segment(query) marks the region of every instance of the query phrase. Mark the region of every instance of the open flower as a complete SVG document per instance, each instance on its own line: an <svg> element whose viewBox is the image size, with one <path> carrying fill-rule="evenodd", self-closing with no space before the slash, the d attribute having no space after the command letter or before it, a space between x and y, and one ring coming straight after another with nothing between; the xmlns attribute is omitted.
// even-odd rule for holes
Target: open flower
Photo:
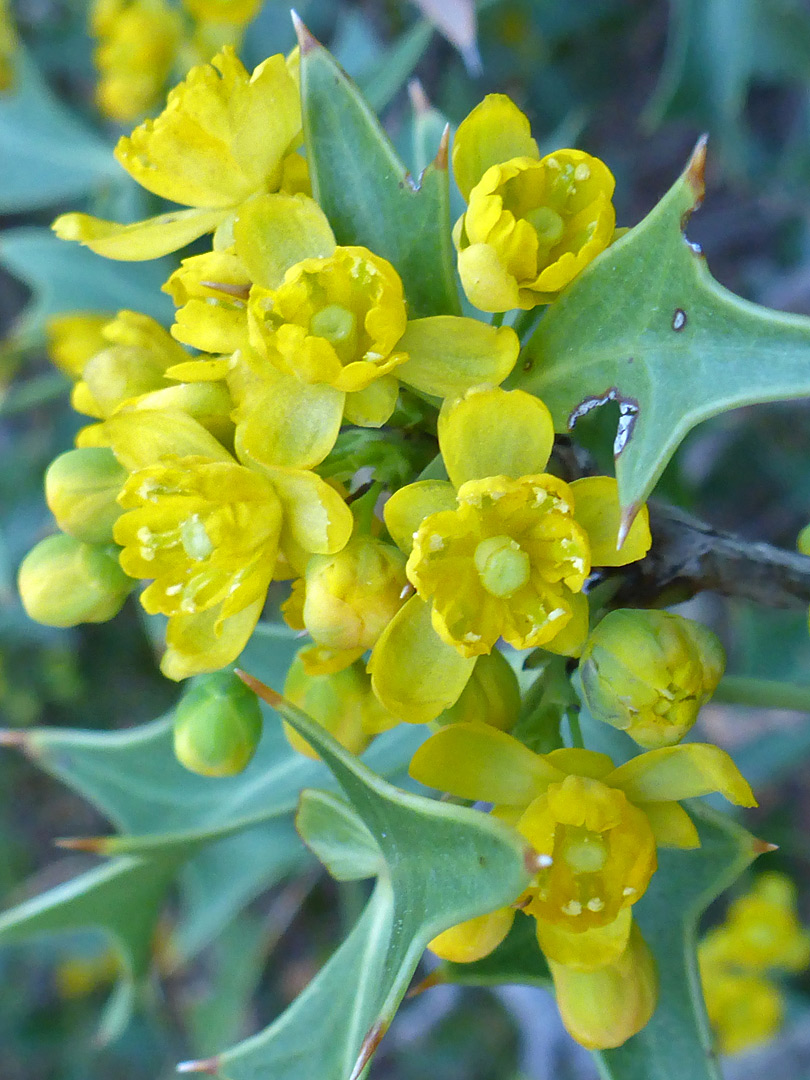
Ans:
<svg viewBox="0 0 810 1080"><path fill-rule="evenodd" d="M359 426L378 427L388 420L396 405L400 382L438 398L455 396L482 382L498 384L512 371L520 345L512 328L495 328L473 319L445 315L409 321L401 281L391 264L362 247L338 247L324 212L308 197L273 194L251 199L240 210L234 225L234 252L192 260L168 284L177 297L187 298L174 331L187 345L235 354L212 371L201 366L198 378L226 377L236 405L236 444L240 457L271 466L314 468L333 448L343 418ZM209 269L215 275L220 264L227 281L200 277ZM244 272L252 283L241 299L239 277ZM193 364L183 367L183 378L191 378Z"/></svg>
<svg viewBox="0 0 810 1080"><path fill-rule="evenodd" d="M528 309L550 300L612 241L616 216L611 202L615 181L602 161L578 150L561 149L541 159L527 119L506 95L488 95L461 124L454 140L453 163L456 180L469 206L454 230L460 278L470 302L484 311L503 311L514 308Z"/></svg>
<svg viewBox="0 0 810 1080"><path fill-rule="evenodd" d="M716 791L737 805L756 805L750 788L726 752L708 744L691 744L649 751L616 768L606 755L579 749L561 749L546 755L536 754L509 735L484 724L458 724L441 729L417 750L410 767L411 775L424 784L459 797L494 803L494 814L514 825L536 851L537 874L513 908L504 908L446 932L431 943L431 948L446 959L464 963L488 954L507 934L517 907L536 919L538 944L550 962L555 981L566 989L559 999L563 1017L575 1037L592 1046L617 1046L647 1022L655 999L636 985L636 999L646 1004L618 1018L609 1032L601 1031L598 1017L589 1018L581 1003L599 999L588 991L609 975L633 984L634 972L647 986L650 973L642 963L620 970L629 947L638 953L640 946L632 944L632 908L646 890L657 865L656 847L699 847L698 831L678 801Z"/></svg>
<svg viewBox="0 0 810 1080"><path fill-rule="evenodd" d="M147 120L116 145L115 158L138 183L155 194L193 209L172 212L126 226L79 213L62 214L54 223L54 230L62 239L77 240L105 257L127 260L151 259L175 250L231 220L238 207L257 192L299 191L307 185L302 175L305 163L295 151L301 137L300 93L283 55L270 56L249 75L231 48L225 48L208 64L197 65L169 94L165 110L154 120Z"/></svg>
<svg viewBox="0 0 810 1080"><path fill-rule="evenodd" d="M370 664L376 691L385 705L404 719L425 723L458 699L472 671L475 656L489 653L500 637L519 650L539 646L567 654L578 654L587 633L587 601L580 591L592 566L620 566L643 557L651 543L645 510L638 516L622 548L618 548L619 507L615 480L606 477L586 478L569 485L544 471L553 443L553 422L543 402L524 392L479 387L460 399L445 403L439 418L439 442L450 481L421 481L398 490L385 506L385 522L394 540L409 557L406 572L417 593L389 624L374 650ZM402 674L417 670L423 674L418 682Z"/></svg>

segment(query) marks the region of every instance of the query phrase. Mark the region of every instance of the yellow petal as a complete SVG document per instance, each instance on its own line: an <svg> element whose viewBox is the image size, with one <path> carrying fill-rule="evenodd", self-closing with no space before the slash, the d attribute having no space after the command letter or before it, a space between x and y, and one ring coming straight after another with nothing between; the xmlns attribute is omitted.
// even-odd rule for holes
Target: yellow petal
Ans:
<svg viewBox="0 0 810 1080"><path fill-rule="evenodd" d="M617 482L613 477L603 476L581 478L570 485L575 499L575 518L588 534L591 546L592 566L622 566L640 559L646 555L651 545L651 537L649 527L649 515L646 505L641 507L621 548L616 547L621 516Z"/></svg>
<svg viewBox="0 0 810 1080"><path fill-rule="evenodd" d="M507 476L513 478L543 473L553 445L554 431L550 412L541 400L521 390L507 391L497 388L482 388L469 391L464 398L445 403L439 416L438 431L440 446L449 477L457 488L467 481L496 476Z"/></svg>
<svg viewBox="0 0 810 1080"><path fill-rule="evenodd" d="M161 661L161 672L168 678L177 681L199 674L217 670L233 663L242 651L254 630L264 604L264 596L238 613L219 622L221 612L219 606L199 613L171 616L167 630L167 649Z"/></svg>
<svg viewBox="0 0 810 1080"><path fill-rule="evenodd" d="M658 846L690 849L700 847L700 842L696 827L686 811L676 802L653 802L643 804L643 809L650 823Z"/></svg>
<svg viewBox="0 0 810 1080"><path fill-rule="evenodd" d="M97 427L104 441L95 440L94 445L109 445L122 465L131 472L152 465L165 456L185 457L198 455L217 461L233 463L233 458L218 441L201 424L186 413L160 410L118 413Z"/></svg>
<svg viewBox="0 0 810 1080"><path fill-rule="evenodd" d="M507 95L490 94L468 114L457 130L452 151L452 162L455 179L465 200L469 200L470 192L490 166L504 162L512 158L525 156L539 158L537 144L531 136L529 120Z"/></svg>
<svg viewBox="0 0 810 1080"><path fill-rule="evenodd" d="M225 216L226 211L191 209L171 212L130 224L121 224L80 213L63 214L54 221L52 229L60 239L78 241L98 254L111 259L126 261L141 261L156 258L180 249L206 233L213 231Z"/></svg>
<svg viewBox="0 0 810 1080"><path fill-rule="evenodd" d="M287 270L304 259L329 256L336 247L334 235L326 217L315 201L305 196L270 194L256 197L246 202L240 209L234 223L234 236L237 254L247 268L253 282L265 288L276 289L282 284Z"/></svg>
<svg viewBox="0 0 810 1080"><path fill-rule="evenodd" d="M580 657L589 634L589 604L586 594L582 592L576 593L566 590L566 601L572 613L572 617L552 639L544 643L542 647L546 650L558 655L574 657Z"/></svg>
<svg viewBox="0 0 810 1080"><path fill-rule="evenodd" d="M634 924L628 947L618 960L594 971L582 971L550 961L549 965L553 977L558 1006L565 1026L574 1039L590 1050L614 1048L621 1045L643 1028L652 1016L657 1000L657 978L654 960L638 929Z"/></svg>
<svg viewBox="0 0 810 1080"><path fill-rule="evenodd" d="M368 666L374 691L380 701L393 714L410 723L425 723L435 718L458 699L473 671L476 659L463 657L436 634L432 627L430 606L413 596L386 627L372 651Z"/></svg>
<svg viewBox="0 0 810 1080"><path fill-rule="evenodd" d="M504 940L511 928L515 915L515 909L506 907L466 921L448 929L429 942L428 947L441 959L455 963L466 963L478 960L488 955Z"/></svg>
<svg viewBox="0 0 810 1080"><path fill-rule="evenodd" d="M306 551L315 554L331 554L341 550L349 540L353 529L354 521L351 511L337 491L315 473L301 470L273 468L265 470L266 475L271 479L284 508L285 532L289 531L294 542Z"/></svg>
<svg viewBox="0 0 810 1080"><path fill-rule="evenodd" d="M508 327L495 328L478 320L453 316L437 316L408 321L405 333L397 345L397 350L407 352L408 358L397 370L398 379L421 392L443 398L460 396L472 387L482 384L498 385L512 372L521 344L514 330Z"/></svg>
<svg viewBox="0 0 810 1080"><path fill-rule="evenodd" d="M544 755L547 761L565 774L572 774L599 780L603 778L613 771L614 765L610 758L604 753L577 748L562 748Z"/></svg>
<svg viewBox="0 0 810 1080"><path fill-rule="evenodd" d="M380 427L389 420L396 407L399 391L398 379L392 375L383 375L361 390L347 393L345 397L344 412L345 419L349 422L364 427Z"/></svg>
<svg viewBox="0 0 810 1080"><path fill-rule="evenodd" d="M430 515L445 510L455 510L457 505L455 491L452 484L447 481L435 480L426 480L413 483L397 490L384 505L383 514L386 526L391 536L400 549L408 555L412 551L415 534L424 519Z"/></svg>
<svg viewBox="0 0 810 1080"><path fill-rule="evenodd" d="M534 753L516 739L504 732L482 723L460 723L441 729L429 739L416 751L409 768L410 775L426 786L447 792L459 797L508 805L525 806L545 791L549 784L564 779L564 772L554 766L543 756Z"/></svg>
<svg viewBox="0 0 810 1080"><path fill-rule="evenodd" d="M327 385L303 383L294 377L279 374L270 379L260 381L242 396L233 415L236 423L236 451L241 460L269 467L308 469L320 464L333 448L339 431L343 413L344 394Z"/></svg>
<svg viewBox="0 0 810 1080"><path fill-rule="evenodd" d="M578 932L570 931L567 927L542 920L537 921L537 934L538 944L548 960L581 971L592 971L617 960L626 949L632 925L632 911L630 907L622 909L616 919L606 925L594 927Z"/></svg>
<svg viewBox="0 0 810 1080"><path fill-rule="evenodd" d="M530 308L537 302L533 299L528 303L522 303L517 280L503 264L496 249L488 243L475 243L461 250L458 255L457 266L464 291L471 304L483 312L503 312L519 307Z"/></svg>
<svg viewBox="0 0 810 1080"><path fill-rule="evenodd" d="M735 805L751 807L758 805L750 787L726 752L711 744L690 743L649 751L637 756L618 768L604 779L606 784L622 789L632 802L641 804L649 802L674 801L718 792Z"/></svg>
<svg viewBox="0 0 810 1080"><path fill-rule="evenodd" d="M229 372L231 364L230 357L213 358L201 358L174 365L167 369L165 373L166 377L183 382L213 382L220 381L226 378Z"/></svg>

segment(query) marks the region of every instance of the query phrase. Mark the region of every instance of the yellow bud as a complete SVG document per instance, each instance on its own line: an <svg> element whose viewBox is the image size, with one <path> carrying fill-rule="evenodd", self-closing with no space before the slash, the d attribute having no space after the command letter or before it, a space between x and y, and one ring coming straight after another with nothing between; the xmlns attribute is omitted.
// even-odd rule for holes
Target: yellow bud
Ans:
<svg viewBox="0 0 810 1080"><path fill-rule="evenodd" d="M371 649L403 603L402 593L407 584L404 568L406 559L395 546L362 534L350 541L343 550L334 555L313 557L307 567L305 597L303 607L303 624L317 644L332 650Z"/></svg>
<svg viewBox="0 0 810 1080"><path fill-rule="evenodd" d="M103 327L112 320L113 315L81 312L74 312L52 317L46 322L47 350L50 358L55 366L73 379L79 379L84 366L91 357L106 347L107 343L102 334Z"/></svg>
<svg viewBox="0 0 810 1080"><path fill-rule="evenodd" d="M585 704L595 717L626 732L644 748L658 748L679 742L693 725L701 707L712 695L724 671L725 655L717 636L700 623L664 611L618 610L607 615L590 636L583 652L580 673Z"/></svg>
<svg viewBox="0 0 810 1080"><path fill-rule="evenodd" d="M47 470L45 478L45 492L48 505L62 531L77 539L90 543L110 543L113 539L113 525L122 511L116 499L128 475L109 448L85 448L68 451L56 458Z"/></svg>
<svg viewBox="0 0 810 1080"><path fill-rule="evenodd" d="M234 675L224 671L199 677L184 694L175 712L174 729L174 748L177 759L188 770L203 776L216 777L232 776L243 771L251 760L262 734L262 716L257 697Z"/></svg>
<svg viewBox="0 0 810 1080"><path fill-rule="evenodd" d="M378 702L372 691L370 679L362 663L357 662L339 671L326 674L309 674L299 654L294 660L289 670L284 689L284 696L319 723L342 745L354 754L361 754L370 743L374 735L394 726L398 721ZM285 723L285 733L290 744L298 751L314 758L318 756L310 744Z"/></svg>
<svg viewBox="0 0 810 1080"><path fill-rule="evenodd" d="M498 649L494 649L491 653L479 656L470 679L456 703L441 714L435 722L439 725L482 722L508 732L517 722L521 700L517 678L511 666Z"/></svg>
<svg viewBox="0 0 810 1080"><path fill-rule="evenodd" d="M591 1050L614 1048L621 1045L644 1027L652 1015L657 1001L657 978L654 959L639 930L634 923L627 947L617 960L594 970L584 971L549 960L559 1008L565 1026L574 1039Z"/></svg>
<svg viewBox="0 0 810 1080"><path fill-rule="evenodd" d="M19 570L18 587L25 610L32 619L49 626L67 627L86 622L105 622L118 613L133 585L118 563L117 552L113 546L87 544L67 535L59 534L45 539L35 546L24 559Z"/></svg>

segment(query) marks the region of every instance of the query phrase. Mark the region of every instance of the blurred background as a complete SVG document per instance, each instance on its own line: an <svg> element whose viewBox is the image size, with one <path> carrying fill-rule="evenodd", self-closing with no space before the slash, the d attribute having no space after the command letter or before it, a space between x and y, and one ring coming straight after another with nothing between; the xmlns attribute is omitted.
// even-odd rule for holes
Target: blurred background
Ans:
<svg viewBox="0 0 810 1080"><path fill-rule="evenodd" d="M299 0L299 14L363 88L414 171L434 153L445 118L455 126L487 92L507 92L529 116L542 151L576 145L604 159L616 176L618 223L635 225L675 180L702 131L710 135L707 199L688 227L718 280L746 298L787 311L810 313L810 2L803 0L488 0ZM248 68L295 43L286 3L266 0L226 22L211 14L217 3L128 0L0 0L0 723L9 729L45 725L100 729L128 728L152 720L171 706L179 690L159 676L151 643L133 600L112 623L58 632L28 621L15 595L15 570L26 551L53 528L42 494L43 468L70 443L82 421L69 408L69 381L48 362L56 315L75 310L111 312L125 305L171 322L171 302L158 289L172 267L162 264L112 264L54 240L47 227L57 212L77 208L126 221L157 212L156 202L115 165L111 152L117 137L160 109L168 87L225 41L233 41ZM363 887L340 887L313 869L264 891L189 963L177 969L160 942L172 929L171 902L155 946L156 1010L141 1013L117 1043L99 1047L94 1036L116 968L102 937L82 933L0 951L0 1077L7 1080L151 1080L172 1075L176 1060L206 1055L261 1027L298 993L332 950L363 903ZM541 990L442 987L406 1003L371 1072L389 1080L571 1080L596 1076L588 1054L565 1037L550 998ZM661 482L658 494L728 531L791 549L810 518L810 411L801 401L736 411L704 424L687 438ZM759 867L787 872L799 885L802 916L810 921L810 730L806 714L715 706L700 719L705 736L729 748L761 799L755 830L781 848ZM90 855L54 853L53 837L107 832L108 824L86 803L13 751L0 749L0 902L4 908L69 878L93 863ZM762 611L743 603L702 595L688 610L717 629L729 653L729 673L810 684L806 611ZM773 1042L728 1059L728 1077L810 1076L810 975L786 987L786 1024ZM582 437L609 473L615 417L606 406L582 427ZM413 101L423 107L432 107L434 145L413 144ZM722 901L707 921L722 918Z"/></svg>

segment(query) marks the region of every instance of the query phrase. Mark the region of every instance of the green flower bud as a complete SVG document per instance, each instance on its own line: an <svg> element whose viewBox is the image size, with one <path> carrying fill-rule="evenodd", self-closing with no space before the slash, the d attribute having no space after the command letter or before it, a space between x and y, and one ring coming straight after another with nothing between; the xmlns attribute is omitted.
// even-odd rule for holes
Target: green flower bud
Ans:
<svg viewBox="0 0 810 1080"><path fill-rule="evenodd" d="M174 730L174 752L181 764L190 771L204 776L217 777L231 776L243 771L251 760L262 734L262 712L256 695L235 675L225 671L198 677L183 695L175 711Z"/></svg>
<svg viewBox="0 0 810 1080"><path fill-rule="evenodd" d="M45 475L45 492L48 505L62 531L77 539L90 543L110 543L113 538L113 525L122 511L116 499L128 475L109 448L89 447L65 452L52 462Z"/></svg>
<svg viewBox="0 0 810 1080"><path fill-rule="evenodd" d="M60 534L44 539L30 551L21 564L18 577L18 587L25 610L32 619L50 626L68 627L87 622L105 622L117 614L135 583L122 571L117 558L118 549L111 545L95 545L82 542L71 536Z"/></svg>
<svg viewBox="0 0 810 1080"><path fill-rule="evenodd" d="M455 704L440 714L435 723L442 726L450 724L475 722L484 723L504 731L510 731L517 721L521 703L519 684L512 667L498 649L478 657L471 677Z"/></svg>
<svg viewBox="0 0 810 1080"><path fill-rule="evenodd" d="M356 662L340 671L321 675L309 674L298 654L289 669L284 689L285 697L319 723L343 746L354 754L360 754L366 749L375 735L392 727L398 722L379 702L373 693L370 679L362 662ZM309 743L298 735L293 728L285 723L284 728L288 740L295 749L313 758L319 757Z"/></svg>
<svg viewBox="0 0 810 1080"><path fill-rule="evenodd" d="M700 708L711 697L724 671L725 655L718 638L702 624L675 614L656 610L617 610L608 614L590 635L583 652L580 669L584 701L593 716L626 732L642 747L655 748L671 745L681 740L695 722Z"/></svg>

